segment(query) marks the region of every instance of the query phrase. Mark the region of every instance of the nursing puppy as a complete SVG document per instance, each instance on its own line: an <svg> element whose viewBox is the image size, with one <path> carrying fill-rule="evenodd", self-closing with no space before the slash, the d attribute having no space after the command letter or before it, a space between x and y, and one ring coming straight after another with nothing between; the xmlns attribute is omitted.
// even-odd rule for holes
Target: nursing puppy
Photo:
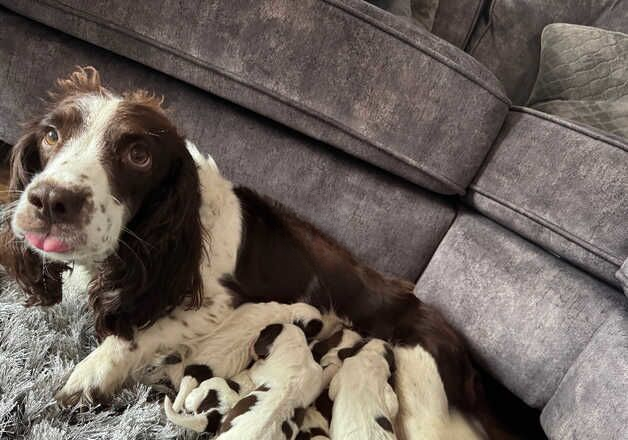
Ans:
<svg viewBox="0 0 628 440"><path fill-rule="evenodd" d="M303 419L303 409L309 406L320 393L322 381L322 368L314 361L304 334L297 326L290 324L273 324L263 330L254 346L254 351L259 360L250 368L250 377L257 388L238 401L225 418L218 433L219 440L240 440L244 439L271 440L296 437L299 426Z"/></svg>
<svg viewBox="0 0 628 440"><path fill-rule="evenodd" d="M328 338L322 340L316 343L312 347L312 352L316 361L320 364L323 369L323 388L327 388L335 375L342 365L342 359L339 358L338 354L340 350L352 347L357 343L363 339L359 334L352 330L345 328L336 332Z"/></svg>
<svg viewBox="0 0 628 440"><path fill-rule="evenodd" d="M271 324L292 323L302 328L308 338L316 337L323 328L320 312L308 304L282 304L271 302L256 304L244 304L231 312L209 337L201 339L194 344L196 351L183 360L183 356L174 354L167 357L165 362L173 365L168 370L171 382L179 385L179 391L173 405L174 412L180 411L188 394L202 382L214 376L226 378L231 378L245 369L253 360L254 354L252 348L262 329Z"/></svg>
<svg viewBox="0 0 628 440"><path fill-rule="evenodd" d="M383 341L374 339L369 341L364 340L350 348L339 350L338 357L343 360L343 364L332 380L329 389L329 396L333 402L333 409L330 429L331 439L356 440L389 440L396 439L393 426L398 412L398 400L392 385L395 372L395 360L391 347Z"/></svg>
<svg viewBox="0 0 628 440"><path fill-rule="evenodd" d="M169 421L180 426L199 432L207 432L211 434L215 434L219 427L225 414L236 404L240 397L235 386L222 378L216 377L203 381L200 385L189 392L183 404L184 413L175 410L168 396L164 398L164 410Z"/></svg>

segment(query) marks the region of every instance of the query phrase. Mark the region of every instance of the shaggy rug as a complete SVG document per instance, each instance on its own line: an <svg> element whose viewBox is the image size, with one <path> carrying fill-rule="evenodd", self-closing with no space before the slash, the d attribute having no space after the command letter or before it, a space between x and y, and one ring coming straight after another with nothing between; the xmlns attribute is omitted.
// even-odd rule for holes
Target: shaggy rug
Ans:
<svg viewBox="0 0 628 440"><path fill-rule="evenodd" d="M62 303L48 308L23 308L24 296L15 285L0 273L0 439L66 440L117 439L195 439L197 435L166 423L161 406L164 397L145 385L135 384L127 387L115 396L111 407L103 408L97 406L87 409L62 409L57 406L53 396L77 363L87 355L97 344L94 333L92 317L86 305L85 278L77 269L68 279L64 286L64 297Z"/></svg>

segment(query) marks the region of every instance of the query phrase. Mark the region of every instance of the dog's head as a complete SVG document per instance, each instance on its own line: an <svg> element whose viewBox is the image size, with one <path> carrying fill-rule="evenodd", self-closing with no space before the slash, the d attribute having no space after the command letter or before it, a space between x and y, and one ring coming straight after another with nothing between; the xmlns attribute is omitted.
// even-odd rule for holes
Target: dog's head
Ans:
<svg viewBox="0 0 628 440"><path fill-rule="evenodd" d="M58 80L45 113L30 124L12 151L10 191L14 196L10 226L14 275L31 296L31 303L51 304L60 300L58 273L69 263L76 262L96 267L99 274L92 282L91 300L96 309L100 333L124 333L129 331L119 315L137 325L151 321L157 309L163 310L178 304L183 296L190 296L196 304L200 299L201 282L198 268L201 254L202 229L199 217L200 195L198 172L184 140L162 109L161 100L143 90L118 95L102 86L98 72L89 66L76 71L67 78Z"/></svg>

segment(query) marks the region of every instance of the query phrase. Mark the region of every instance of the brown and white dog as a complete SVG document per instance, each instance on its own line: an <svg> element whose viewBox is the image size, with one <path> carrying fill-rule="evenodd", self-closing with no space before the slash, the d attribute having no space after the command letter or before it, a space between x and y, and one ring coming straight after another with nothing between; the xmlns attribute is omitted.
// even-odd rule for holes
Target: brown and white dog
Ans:
<svg viewBox="0 0 628 440"><path fill-rule="evenodd" d="M427 371L419 365L425 358L411 355L419 345L436 367L432 377L415 377L407 383L406 394L419 396L423 381L439 381L447 403L467 415L479 418L490 438L506 438L495 426L483 400L480 385L463 340L436 310L424 304L412 294L412 283L384 276L359 262L340 245L282 207L246 188L235 187L221 176L213 160L200 154L177 130L161 107L161 101L143 90L119 95L102 86L97 70L87 66L60 80L50 96L48 108L28 126L12 152L10 191L14 199L4 230L4 250L0 260L28 295L28 304L50 305L61 301L62 272L74 264L86 267L92 276L88 294L101 344L77 366L56 398L63 406L104 399L118 389L134 371L211 331L240 303L277 301L283 303L306 302L325 312L332 310L361 334L388 341L407 354L398 365L398 371ZM402 396L400 413L405 415Z"/></svg>

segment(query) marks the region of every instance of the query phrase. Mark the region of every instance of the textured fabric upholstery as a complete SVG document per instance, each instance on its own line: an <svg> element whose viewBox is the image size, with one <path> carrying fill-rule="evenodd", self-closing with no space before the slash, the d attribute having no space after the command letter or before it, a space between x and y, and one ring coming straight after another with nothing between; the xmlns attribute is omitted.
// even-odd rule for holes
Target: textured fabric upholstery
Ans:
<svg viewBox="0 0 628 440"><path fill-rule="evenodd" d="M542 412L541 421L548 437L558 439L589 439L622 440L628 438L628 400L625 395L628 388L628 313L625 309L610 316L604 324L599 328L590 342L567 373L556 392Z"/></svg>
<svg viewBox="0 0 628 440"><path fill-rule="evenodd" d="M487 3L491 7L480 18L468 45L469 52L492 71L504 85L508 95L515 104L524 104L528 98L536 78L540 49L541 34L544 27L551 23L561 22L591 26L622 32L628 27L628 0L494 0Z"/></svg>
<svg viewBox="0 0 628 440"><path fill-rule="evenodd" d="M626 327L628 300L619 290L615 272L628 256L626 143L547 114L511 107L493 71L518 103L527 100L536 74L541 29L557 19L618 30L628 22L625 0L460 0L440 0L431 32L360 0L205 0L176 1L0 0L5 6L35 22L0 7L0 141L16 142L20 122L28 119L55 78L68 74L74 65L93 64L114 89L146 88L165 95L173 119L187 136L215 158L225 175L282 201L380 270L418 281L415 294L438 307L469 340L480 361L519 397L543 411L543 426L553 439L626 437ZM433 193L461 194L469 188L465 206L457 215L456 198ZM410 0L373 0L380 4L408 5ZM470 50L487 68L459 48Z"/></svg>
<svg viewBox="0 0 628 440"><path fill-rule="evenodd" d="M612 284L619 285L614 273L628 256L628 229L625 224L628 217L628 145L599 133L542 113L518 107L510 113L500 135L471 188L468 200L476 209L529 239Z"/></svg>
<svg viewBox="0 0 628 440"><path fill-rule="evenodd" d="M542 33L540 63L537 78L527 106L613 134L628 141L628 34L585 26L564 24L554 24L546 26Z"/></svg>
<svg viewBox="0 0 628 440"><path fill-rule="evenodd" d="M436 35L448 41L456 46L464 49L467 45L487 0L440 0L433 27L432 32Z"/></svg>
<svg viewBox="0 0 628 440"><path fill-rule="evenodd" d="M435 191L448 194L463 192L480 165L503 121L509 105L493 75L468 55L408 21L360 0L262 0L253 2L246 0L188 1L183 8L178 1L129 2L120 0L104 3L87 0L56 1L0 0L2 4L44 23L140 62L251 109ZM178 11L176 21L163 11Z"/></svg>
<svg viewBox="0 0 628 440"><path fill-rule="evenodd" d="M531 406L541 408L551 398L567 371L599 327L612 314L628 308L628 300L624 295L477 213L463 211L456 219L416 286L415 292L422 299L439 307L452 323L463 330L475 352L504 384ZM626 395L605 396L612 399L624 399Z"/></svg>
<svg viewBox="0 0 628 440"><path fill-rule="evenodd" d="M41 107L40 99L56 78L69 73L67 69L75 65L91 64L100 69L104 81L118 90L139 87L151 89L166 96L173 117L183 132L204 150L210 152L226 175L239 183L248 185L283 202L355 251L357 255L384 271L413 279L418 277L453 218L455 210L448 201L329 147L199 90L139 65L0 9L0 60L8 60L0 65L0 139L11 143L15 142L19 133L18 122L29 118L34 110Z"/></svg>

